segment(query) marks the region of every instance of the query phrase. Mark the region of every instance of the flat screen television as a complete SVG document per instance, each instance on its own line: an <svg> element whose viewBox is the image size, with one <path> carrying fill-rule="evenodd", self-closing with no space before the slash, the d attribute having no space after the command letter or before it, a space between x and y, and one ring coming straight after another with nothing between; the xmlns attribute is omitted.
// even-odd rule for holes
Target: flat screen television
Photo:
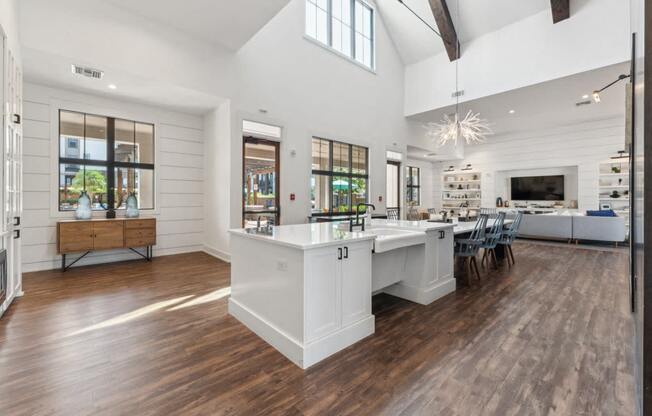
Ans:
<svg viewBox="0 0 652 416"><path fill-rule="evenodd" d="M554 176L515 177L511 177L511 199L518 201L564 201L564 175L556 175Z"/></svg>

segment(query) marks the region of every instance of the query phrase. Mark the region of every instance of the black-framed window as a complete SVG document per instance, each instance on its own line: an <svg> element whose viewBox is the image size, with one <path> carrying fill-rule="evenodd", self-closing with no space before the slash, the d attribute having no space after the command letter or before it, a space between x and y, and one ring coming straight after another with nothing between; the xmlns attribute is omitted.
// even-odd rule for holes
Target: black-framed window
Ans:
<svg viewBox="0 0 652 416"><path fill-rule="evenodd" d="M319 215L350 214L355 212L357 203L366 203L368 199L368 148L320 138L312 138L312 166L311 189L312 213Z"/></svg>
<svg viewBox="0 0 652 416"><path fill-rule="evenodd" d="M418 167L406 166L406 176L407 198L407 204L411 203L416 205L420 205L420 170Z"/></svg>
<svg viewBox="0 0 652 416"><path fill-rule="evenodd" d="M155 167L155 135L154 124L65 110L59 110L59 211L71 211L77 209L77 201L82 191L86 191L90 197L93 210L122 209L126 207L126 199L130 193L135 193L140 209L154 209L155 189L154 171Z"/></svg>

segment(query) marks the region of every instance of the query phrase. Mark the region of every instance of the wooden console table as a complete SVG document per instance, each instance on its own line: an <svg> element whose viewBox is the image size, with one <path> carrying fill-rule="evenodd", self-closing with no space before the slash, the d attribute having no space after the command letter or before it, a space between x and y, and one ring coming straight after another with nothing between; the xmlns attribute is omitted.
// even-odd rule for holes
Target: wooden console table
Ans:
<svg viewBox="0 0 652 416"><path fill-rule="evenodd" d="M114 219L67 220L57 222L57 252L62 255L62 261L61 270L65 271L92 251L127 248L149 261L152 257L152 248L156 243L156 218L116 218ZM85 252L71 263L66 266L66 254ZM143 246L146 250L145 255L135 249Z"/></svg>

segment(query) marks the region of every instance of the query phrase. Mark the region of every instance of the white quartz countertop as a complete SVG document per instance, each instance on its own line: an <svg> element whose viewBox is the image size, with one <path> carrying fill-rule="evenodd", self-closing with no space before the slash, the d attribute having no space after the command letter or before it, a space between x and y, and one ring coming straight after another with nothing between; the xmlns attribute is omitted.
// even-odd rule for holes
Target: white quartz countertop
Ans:
<svg viewBox="0 0 652 416"><path fill-rule="evenodd" d="M268 242L300 249L308 249L366 240L372 240L377 237L371 233L351 232L337 228L339 223L314 223L310 224L284 225L273 227L270 235L257 233L243 229L234 229L229 231L232 235L236 235Z"/></svg>
<svg viewBox="0 0 652 416"><path fill-rule="evenodd" d="M452 229L453 224L437 223L430 223L426 221L411 221L375 219L368 225L364 233L357 227L354 232L348 232L348 222L313 223L309 224L284 225L272 227L271 234L258 233L253 229L236 229L230 230L230 234L300 249L308 249L381 238L372 230L393 228L423 233L434 230Z"/></svg>
<svg viewBox="0 0 652 416"><path fill-rule="evenodd" d="M425 232L435 230L442 230L454 227L452 223L446 223L422 221L392 220L382 219L372 219L370 228L393 228Z"/></svg>

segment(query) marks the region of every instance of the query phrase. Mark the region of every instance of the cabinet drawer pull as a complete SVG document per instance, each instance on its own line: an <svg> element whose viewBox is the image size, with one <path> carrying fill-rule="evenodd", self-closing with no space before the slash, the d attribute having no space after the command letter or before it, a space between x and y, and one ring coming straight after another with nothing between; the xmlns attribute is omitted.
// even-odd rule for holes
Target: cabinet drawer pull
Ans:
<svg viewBox="0 0 652 416"><path fill-rule="evenodd" d="M20 237L20 229L16 229L18 230L14 230L14 239L19 239Z"/></svg>
<svg viewBox="0 0 652 416"><path fill-rule="evenodd" d="M342 258L342 248L338 248L338 260L342 260L343 256Z"/></svg>
<svg viewBox="0 0 652 416"><path fill-rule="evenodd" d="M439 239L444 239L445 237L445 231L439 231L440 234Z"/></svg>
<svg viewBox="0 0 652 416"><path fill-rule="evenodd" d="M348 247L344 247L344 258L347 259L348 259L349 254Z"/></svg>

